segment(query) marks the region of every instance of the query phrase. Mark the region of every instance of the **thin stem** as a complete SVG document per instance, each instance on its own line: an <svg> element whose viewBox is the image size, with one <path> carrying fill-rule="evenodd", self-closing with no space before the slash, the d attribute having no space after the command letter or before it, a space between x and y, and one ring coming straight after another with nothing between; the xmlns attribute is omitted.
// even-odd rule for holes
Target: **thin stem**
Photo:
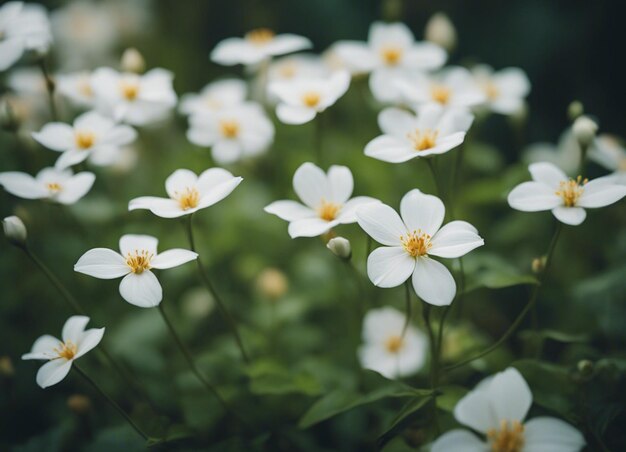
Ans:
<svg viewBox="0 0 626 452"><path fill-rule="evenodd" d="M412 314L412 309L409 280L407 280L404 285L405 287L405 304L406 316L404 325L402 331L401 337L404 338L405 335L411 320Z"/></svg>
<svg viewBox="0 0 626 452"><path fill-rule="evenodd" d="M425 326L428 334L430 346L431 354L430 377L430 386L434 394L438 386L438 353L436 339L431 323L430 315L431 305L423 301L422 313ZM440 431L438 417L436 401L435 400L433 411L433 419L437 433Z"/></svg>
<svg viewBox="0 0 626 452"><path fill-rule="evenodd" d="M450 192L449 206L451 213L452 218L455 218L455 204L453 201L454 196L457 194L457 190L461 175L462 171L462 167L465 147L465 142L456 151L452 172Z"/></svg>
<svg viewBox="0 0 626 452"><path fill-rule="evenodd" d="M56 86L54 81L50 75L47 68L44 57L39 60L39 66L43 76L45 80L46 87L48 95L50 110L53 121L57 121L59 116L56 106L54 95Z"/></svg>
<svg viewBox="0 0 626 452"><path fill-rule="evenodd" d="M323 164L323 131L324 127L323 124L322 113L318 113L316 118L314 120L315 125L314 136L314 143L316 159L319 166Z"/></svg>
<svg viewBox="0 0 626 452"><path fill-rule="evenodd" d="M373 241L371 237L372 236L366 235L366 248L365 252L364 261L365 267L367 267L367 261L370 254L372 250L373 245Z"/></svg>
<svg viewBox="0 0 626 452"><path fill-rule="evenodd" d="M142 431L142 430L122 408L94 381L85 373L74 363L73 367L80 376L84 379L98 392L107 400L110 405L118 411L118 412L131 426L145 441L149 440L149 436Z"/></svg>
<svg viewBox="0 0 626 452"><path fill-rule="evenodd" d="M196 260L199 273L201 278L207 289L211 294L214 299L219 310L222 315L226 320L236 341L238 347L245 363L249 364L250 360L246 352L235 321L227 309L224 303L214 287L205 269L199 255ZM186 230L191 250L196 252L195 241L194 242L192 223L192 215L189 215L186 224Z"/></svg>
<svg viewBox="0 0 626 452"><path fill-rule="evenodd" d="M467 364L483 357L500 347L515 331L523 321L525 317L534 306L538 297L543 279L547 271L552 260L552 256L562 227L561 223L557 221L557 225L546 254L546 262L539 279L539 283L534 286L528 301L523 309L515 320L501 337L493 344L481 352L471 357L453 365L449 366L444 369L447 372L463 366Z"/></svg>
<svg viewBox="0 0 626 452"><path fill-rule="evenodd" d="M425 158L426 163L427 163L432 175L437 191L439 197L443 199L443 190L440 183L437 173L437 170L433 158Z"/></svg>
<svg viewBox="0 0 626 452"><path fill-rule="evenodd" d="M583 145L579 143L581 148L581 156L578 169L578 174L582 176L586 175L587 152L588 154L589 145Z"/></svg>

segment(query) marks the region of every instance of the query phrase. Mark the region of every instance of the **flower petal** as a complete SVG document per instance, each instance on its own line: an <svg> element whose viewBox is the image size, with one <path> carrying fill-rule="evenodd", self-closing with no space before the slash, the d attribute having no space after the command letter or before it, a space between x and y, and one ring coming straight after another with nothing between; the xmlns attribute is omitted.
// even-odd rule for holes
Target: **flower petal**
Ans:
<svg viewBox="0 0 626 452"><path fill-rule="evenodd" d="M48 360L56 356L52 349L58 347L61 341L55 337L50 335L43 335L36 340L32 347L30 352L22 355L21 359L26 360L38 359L39 360Z"/></svg>
<svg viewBox="0 0 626 452"><path fill-rule="evenodd" d="M346 202L343 206L336 220L343 224L348 224L357 222L357 218L356 213L359 208L368 204L373 203L381 203L377 199L366 196L359 196L351 199Z"/></svg>
<svg viewBox="0 0 626 452"><path fill-rule="evenodd" d="M76 202L87 194L92 187L95 181L95 174L88 172L81 172L71 177L65 184L62 190L55 199L60 203L68 205Z"/></svg>
<svg viewBox="0 0 626 452"><path fill-rule="evenodd" d="M70 150L63 152L55 162L55 167L59 169L65 169L82 162L90 156L91 152L87 150L70 149Z"/></svg>
<svg viewBox="0 0 626 452"><path fill-rule="evenodd" d="M407 228L396 211L386 204L380 203L372 203L358 208L356 214L358 223L361 228L376 241L384 245L391 246L398 246L402 244L400 237L407 235Z"/></svg>
<svg viewBox="0 0 626 452"><path fill-rule="evenodd" d="M295 201L287 200L279 200L270 204L264 208L265 212L275 215L282 219L290 222L307 218L312 218L317 216L314 210Z"/></svg>
<svg viewBox="0 0 626 452"><path fill-rule="evenodd" d="M32 135L34 139L45 147L57 151L66 151L74 146L74 131L72 127L66 124L58 122L54 122L45 125L40 132L33 132Z"/></svg>
<svg viewBox="0 0 626 452"><path fill-rule="evenodd" d="M413 286L416 293L423 301L436 306L450 305L455 297L456 291L456 284L449 270L443 264L428 257L424 256L416 259L416 264L412 279Z"/></svg>
<svg viewBox="0 0 626 452"><path fill-rule="evenodd" d="M291 238L304 237L311 237L318 236L325 233L338 223L334 222L331 222L318 218L311 218L307 219L302 219L291 222L288 227L288 232Z"/></svg>
<svg viewBox="0 0 626 452"><path fill-rule="evenodd" d="M577 206L588 208L594 208L603 207L614 203L626 196L626 186L610 184L600 178L591 181L584 185L583 193L578 200Z"/></svg>
<svg viewBox="0 0 626 452"><path fill-rule="evenodd" d="M194 188L199 177L193 172L187 169L178 169L171 174L166 180L165 185L168 196L173 199L176 199L178 194L189 188Z"/></svg>
<svg viewBox="0 0 626 452"><path fill-rule="evenodd" d="M31 175L21 172L12 171L0 173L0 185L2 185L7 192L24 199L37 199L49 197L48 191L34 178Z"/></svg>
<svg viewBox="0 0 626 452"><path fill-rule="evenodd" d="M78 348L77 353L74 358L75 359L82 356L90 351L94 348L101 342L103 335L105 331L105 328L94 328L83 332L79 339L76 343Z"/></svg>
<svg viewBox="0 0 626 452"><path fill-rule="evenodd" d="M398 286L405 282L411 275L415 269L416 261L401 246L383 247L376 248L368 257L367 262L367 270L368 276L373 284L378 287L389 288Z"/></svg>
<svg viewBox="0 0 626 452"><path fill-rule="evenodd" d="M354 183L352 174L349 168L344 166L334 165L329 168L327 175L329 200L343 205L350 197L353 191Z"/></svg>
<svg viewBox="0 0 626 452"><path fill-rule="evenodd" d="M549 210L554 208L563 204L562 199L556 194L554 189L544 183L534 182L525 182L515 187L509 194L507 199L510 206L514 209L522 211L531 212Z"/></svg>
<svg viewBox="0 0 626 452"><path fill-rule="evenodd" d="M454 409L454 417L458 422L475 430L481 433L487 433L490 429L499 427L500 418L499 420L493 411L489 397L485 391L476 389L471 391L458 401Z"/></svg>
<svg viewBox="0 0 626 452"><path fill-rule="evenodd" d="M517 369L510 367L505 370L495 375L484 390L488 398L494 414L498 420L506 419L512 421L518 421L523 422L532 404L532 394L526 381Z"/></svg>
<svg viewBox="0 0 626 452"><path fill-rule="evenodd" d="M208 191L204 191L204 188L201 189L201 197L199 201L197 209L202 209L213 205L227 197L244 179L241 177L235 177L231 175L229 179L212 187Z"/></svg>
<svg viewBox="0 0 626 452"><path fill-rule="evenodd" d="M550 417L538 417L532 419L525 423L524 428L524 444L526 449L539 452L576 452L581 450L585 445L585 440L581 432L562 420Z"/></svg>
<svg viewBox="0 0 626 452"><path fill-rule="evenodd" d="M550 187L557 188L562 181L567 181L569 178L565 173L554 164L547 162L540 162L536 163L529 164L529 171L534 181L542 183Z"/></svg>
<svg viewBox="0 0 626 452"><path fill-rule="evenodd" d="M124 277L120 283L119 289L121 295L127 302L136 306L145 308L158 306L162 300L162 288L157 278L150 270L139 273L131 273Z"/></svg>
<svg viewBox="0 0 626 452"><path fill-rule="evenodd" d="M430 452L448 452L452 451L457 452L485 452L489 450L489 446L478 438L478 437L469 431L460 429L455 429L444 434L435 441L431 447Z"/></svg>
<svg viewBox="0 0 626 452"><path fill-rule="evenodd" d="M386 108L379 113L378 118L378 124L383 134L403 138L407 135L406 134L416 127L416 117L408 111L397 108Z"/></svg>
<svg viewBox="0 0 626 452"><path fill-rule="evenodd" d="M282 103L277 106L276 111L277 116L280 120L282 122L286 124L294 124L294 125L306 123L314 119L317 113L315 109L298 106L293 106Z"/></svg>
<svg viewBox="0 0 626 452"><path fill-rule="evenodd" d="M553 215L562 223L574 226L579 225L585 220L586 216L586 211L581 207L570 207L560 206L553 209L552 210Z"/></svg>
<svg viewBox="0 0 626 452"><path fill-rule="evenodd" d="M58 383L64 379L70 371L72 364L72 360L60 359L52 360L44 364L39 370L36 377L36 381L39 386L44 389Z"/></svg>
<svg viewBox="0 0 626 452"><path fill-rule="evenodd" d="M114 279L125 275L129 273L130 269L126 263L125 259L118 253L110 249L102 248L96 248L88 251L82 255L74 266L74 271L98 278L103 279Z"/></svg>
<svg viewBox="0 0 626 452"><path fill-rule="evenodd" d="M427 254L447 258L456 258L464 255L478 247L484 245L484 241L478 234L477 230L470 224L464 221L452 221L441 228L433 237L431 241L432 246L429 250Z"/></svg>
<svg viewBox="0 0 626 452"><path fill-rule="evenodd" d="M151 267L158 269L166 269L182 265L198 258L198 254L192 251L183 249L170 249L156 255L151 261Z"/></svg>
<svg viewBox="0 0 626 452"><path fill-rule="evenodd" d="M420 153L416 151L409 145L407 141L390 135L382 135L375 138L366 145L364 152L365 155L382 161L393 163L401 163L414 158L420 157Z"/></svg>
<svg viewBox="0 0 626 452"><path fill-rule="evenodd" d="M441 226L445 215L445 208L443 202L436 196L426 194L417 189L413 189L404 195L401 201L400 208L401 216L406 226L409 231L416 231L420 230L432 236L436 233Z"/></svg>
<svg viewBox="0 0 626 452"><path fill-rule="evenodd" d="M84 331L89 321L89 317L80 315L76 315L69 318L65 323L63 327L62 334L63 342L70 341L77 345Z"/></svg>
<svg viewBox="0 0 626 452"><path fill-rule="evenodd" d="M330 192L327 177L323 170L312 163L306 162L299 167L294 174L293 181L293 186L294 190L303 203L313 209L317 209L323 200L330 200Z"/></svg>
<svg viewBox="0 0 626 452"><path fill-rule="evenodd" d="M151 254L156 255L157 253L158 239L150 235L128 234L124 234L119 241L119 246L122 256L126 256L135 252L144 250Z"/></svg>

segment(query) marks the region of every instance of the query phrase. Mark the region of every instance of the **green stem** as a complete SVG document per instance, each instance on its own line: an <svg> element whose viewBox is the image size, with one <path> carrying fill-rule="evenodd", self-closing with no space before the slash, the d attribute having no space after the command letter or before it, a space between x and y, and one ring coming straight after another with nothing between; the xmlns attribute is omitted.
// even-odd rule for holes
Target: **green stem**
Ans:
<svg viewBox="0 0 626 452"><path fill-rule="evenodd" d="M515 331L521 324L528 313L534 306L538 297L543 279L550 265L555 247L562 228L561 222L557 222L557 225L546 254L546 263L539 278L539 282L534 287L527 303L518 316L503 335L493 344L481 352L471 357L453 365L447 367L443 370L448 372L470 363L487 355L501 346Z"/></svg>
<svg viewBox="0 0 626 452"><path fill-rule="evenodd" d="M431 354L430 377L430 385L434 395L438 386L438 364L439 364L436 338L431 323L430 315L431 305L423 301L422 311L423 319L428 334ZM436 401L435 400L433 411L433 419L437 435L440 430L439 425Z"/></svg>
<svg viewBox="0 0 626 452"><path fill-rule="evenodd" d="M404 338L405 335L411 320L412 314L412 308L410 290L410 284L408 280L404 283L405 289L405 304L406 316L404 325L402 331L401 337Z"/></svg>
<svg viewBox="0 0 626 452"><path fill-rule="evenodd" d="M100 393L102 397L106 399L110 405L118 411L118 412L131 426L145 441L149 440L148 435L144 433L141 429L123 409L105 392L101 388L98 384L94 381L85 373L74 363L73 367L79 375L89 383L96 391Z"/></svg>
<svg viewBox="0 0 626 452"><path fill-rule="evenodd" d="M54 81L50 75L45 62L45 60L43 57L39 59L39 66L45 81L50 109L51 114L53 121L57 121L59 118L54 96L56 87Z"/></svg>
<svg viewBox="0 0 626 452"><path fill-rule="evenodd" d="M314 136L314 141L315 153L317 164L321 166L323 163L323 129L324 129L322 117L323 113L318 113L316 118L314 120L315 125Z"/></svg>
<svg viewBox="0 0 626 452"><path fill-rule="evenodd" d="M437 170L435 166L435 163L433 158L425 158L426 163L427 163L432 175L437 191L439 197L443 199L443 190L441 185L437 174Z"/></svg>
<svg viewBox="0 0 626 452"><path fill-rule="evenodd" d="M370 254L372 250L373 245L373 241L371 237L372 236L366 235L366 247L364 259L365 268L367 268L367 261Z"/></svg>
<svg viewBox="0 0 626 452"><path fill-rule="evenodd" d="M245 363L249 364L250 360L246 352L235 321L227 309L221 298L215 289L205 269L199 255L196 260L199 273L202 280L208 290L216 302L217 307L221 314L226 320L236 341L238 347ZM192 223L192 215L189 215L186 224L186 230L191 250L196 252L195 241L194 242Z"/></svg>
<svg viewBox="0 0 626 452"><path fill-rule="evenodd" d="M581 148L581 156L579 165L578 170L578 174L582 176L586 175L587 152L588 154L589 145L585 146L584 146L579 143L579 144Z"/></svg>

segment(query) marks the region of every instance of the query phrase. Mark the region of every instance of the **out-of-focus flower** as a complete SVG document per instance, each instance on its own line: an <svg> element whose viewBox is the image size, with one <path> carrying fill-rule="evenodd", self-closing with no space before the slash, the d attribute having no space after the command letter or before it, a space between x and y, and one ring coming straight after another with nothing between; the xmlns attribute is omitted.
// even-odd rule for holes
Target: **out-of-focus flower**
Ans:
<svg viewBox="0 0 626 452"><path fill-rule="evenodd" d="M74 105L81 108L92 108L95 104L95 94L92 86L91 77L91 72L82 71L64 74L60 74L56 76L56 85L58 93L66 98Z"/></svg>
<svg viewBox="0 0 626 452"><path fill-rule="evenodd" d="M450 66L435 74L414 73L400 78L396 81L396 85L403 98L408 102L417 104L430 103L437 103L445 107L474 107L486 101L486 95L480 88L469 71L462 67Z"/></svg>
<svg viewBox="0 0 626 452"><path fill-rule="evenodd" d="M42 389L57 384L65 378L71 369L73 362L97 346L102 339L105 328L93 329L85 329L90 319L85 316L72 316L65 322L62 332L62 341L50 335L44 335L38 338L33 345L30 353L22 355L22 360L45 360L49 361L39 369L36 378L37 383Z"/></svg>
<svg viewBox="0 0 626 452"><path fill-rule="evenodd" d="M297 79L326 77L332 73L330 69L319 56L311 54L297 54L290 55L277 59L271 63L268 69L268 79L269 83L277 81L281 81Z"/></svg>
<svg viewBox="0 0 626 452"><path fill-rule="evenodd" d="M404 326L406 322L406 318L404 314L391 307L384 307L369 311L366 315L363 322L362 338L364 343L359 347L358 355L362 368L374 370L387 378L394 379L413 375L421 369L426 361L427 347L428 342L424 334L410 323L404 332Z"/></svg>
<svg viewBox="0 0 626 452"><path fill-rule="evenodd" d="M572 121L576 120L578 117L584 114L584 106L580 101L576 100L571 102L568 106L567 112L568 118Z"/></svg>
<svg viewBox="0 0 626 452"><path fill-rule="evenodd" d="M184 94L181 98L179 109L180 113L187 115L214 113L223 109L241 104L245 101L247 94L247 86L244 81L237 79L225 79L210 83L203 88L198 94L192 93Z"/></svg>
<svg viewBox="0 0 626 452"><path fill-rule="evenodd" d="M4 4L0 9L0 71L6 70L19 60L25 52L31 50L40 53L46 53L52 41L50 30L50 26L46 11L41 5L33 4L26 4L22 2L12 1Z"/></svg>
<svg viewBox="0 0 626 452"><path fill-rule="evenodd" d="M108 248L95 248L88 251L80 257L74 267L74 271L101 279L115 279L123 276L119 289L122 298L129 303L139 307L154 307L160 304L162 297L162 287L151 269L166 269L176 267L196 259L197 253L183 249L171 249L157 254L158 239L148 235L140 235L128 234L121 237L119 242L120 254Z"/></svg>
<svg viewBox="0 0 626 452"><path fill-rule="evenodd" d="M266 268L257 276L255 285L261 295L270 299L271 300L275 300L285 295L289 287L289 283L285 274L277 268Z"/></svg>
<svg viewBox="0 0 626 452"><path fill-rule="evenodd" d="M287 54L312 47L311 41L304 37L292 34L280 34L276 35L272 30L265 28L260 28L248 32L243 38L235 37L226 39L218 43L211 53L211 59L216 63L229 66L238 64L253 65L260 63L272 57Z"/></svg>
<svg viewBox="0 0 626 452"><path fill-rule="evenodd" d="M437 306L451 304L456 293L456 284L447 267L430 257L454 258L461 257L474 249L483 245L484 241L472 225L464 221L453 221L441 227L445 213L445 208L441 200L435 196L425 194L416 189L410 191L402 198L400 206L401 217L394 209L382 203L363 206L357 210L356 215L359 224L367 234L384 246L378 248L369 255L367 262L368 276L375 286L387 288L399 286L411 276L414 289L420 299Z"/></svg>
<svg viewBox="0 0 626 452"><path fill-rule="evenodd" d="M308 78L274 82L269 85L269 93L277 97L279 102L276 109L276 114L281 121L288 124L301 124L311 121L317 114L322 112L335 103L348 89L350 82L350 75L344 71L339 71L328 77L318 78Z"/></svg>
<svg viewBox="0 0 626 452"><path fill-rule="evenodd" d="M94 71L92 78L92 87L96 96L96 105L99 111L112 117L116 120L139 126L147 125L164 119L176 105L177 97L172 85L173 74L165 69L153 69L142 75L131 73L121 73L109 68L100 68Z"/></svg>
<svg viewBox="0 0 626 452"><path fill-rule="evenodd" d="M446 14L439 12L431 17L428 21L425 28L424 35L425 39L440 46L450 52L456 47L457 39L457 34L454 25Z"/></svg>
<svg viewBox="0 0 626 452"><path fill-rule="evenodd" d="M127 48L123 53L121 58L120 67L123 72L127 72L140 73L144 72L146 65L145 60L140 52L135 48Z"/></svg>
<svg viewBox="0 0 626 452"><path fill-rule="evenodd" d="M17 67L8 72L6 79L7 86L11 89L12 93L7 93L3 97L9 100L14 117L19 125L19 130L24 132L24 134L41 126L42 123L49 120L49 105L47 95L47 90L45 80L38 68L28 67Z"/></svg>
<svg viewBox="0 0 626 452"><path fill-rule="evenodd" d="M341 259L348 260L350 259L352 254L351 245L349 240L343 237L334 237L329 240L326 246L332 253Z"/></svg>
<svg viewBox="0 0 626 452"><path fill-rule="evenodd" d="M205 171L198 176L192 171L185 169L178 169L166 179L165 186L169 198L146 196L133 199L129 203L129 210L144 209L150 210L155 215L165 218L173 218L188 215L217 203L229 195L239 184L244 179L232 175L229 171L219 168L212 168Z"/></svg>
<svg viewBox="0 0 626 452"><path fill-rule="evenodd" d="M266 151L273 140L275 131L274 126L264 110L258 103L247 102L222 109L216 112L192 115L189 120L190 126L186 136L193 143L200 146L211 147L214 160L219 164L230 164L243 158L256 156Z"/></svg>
<svg viewBox="0 0 626 452"><path fill-rule="evenodd" d="M581 114L574 122L572 126L572 130L574 135L582 147L585 148L591 144L595 137L598 129L598 124L593 120L587 116Z"/></svg>
<svg viewBox="0 0 626 452"><path fill-rule="evenodd" d="M522 160L528 164L532 163L547 162L554 164L566 173L571 175L575 173L579 167L581 156L581 150L579 145L570 128L562 133L556 146L551 143L534 143L527 147L523 152Z"/></svg>
<svg viewBox="0 0 626 452"><path fill-rule="evenodd" d="M378 117L378 122L383 134L369 142L365 148L365 155L384 161L395 163L401 163L414 158L425 157L445 153L463 143L466 133L473 121L473 116L466 108L445 109L441 106L436 104L426 104L417 108L417 115L408 112L397 108L389 108L382 111Z"/></svg>
<svg viewBox="0 0 626 452"><path fill-rule="evenodd" d="M532 177L533 182L525 182L515 187L508 195L508 202L511 207L517 210L531 212L551 210L553 214L560 222L570 225L580 225L586 217L585 208L597 208L606 206L616 202L626 196L626 186L618 185L608 178L599 178L589 182L580 176L575 179L568 178L566 174L554 165L547 162L529 164L529 171Z"/></svg>
<svg viewBox="0 0 626 452"><path fill-rule="evenodd" d="M18 246L22 246L25 244L27 237L27 230L24 224L20 218L16 216L10 216L5 218L2 222L5 237L12 243Z"/></svg>
<svg viewBox="0 0 626 452"><path fill-rule="evenodd" d="M460 423L484 435L485 439L480 439L473 433L467 430L457 429L447 432L436 440L431 449L432 452L464 451L534 451L545 450L567 452L578 452L586 445L583 435L568 423L552 417L538 417L524 422L532 403L532 394L528 385L520 373L514 368L510 367L504 371L487 378L480 383L457 403L454 410L454 417Z"/></svg>
<svg viewBox="0 0 626 452"><path fill-rule="evenodd" d="M293 238L318 236L327 232L337 225L357 222L356 211L358 207L371 203L380 203L376 199L364 196L355 197L351 199L354 183L352 174L348 167L332 165L327 173L312 163L308 162L301 165L296 171L293 178L293 189L304 204L289 200L276 201L265 207L265 211L289 222L288 233Z"/></svg>
<svg viewBox="0 0 626 452"><path fill-rule="evenodd" d="M589 152L589 158L608 170L614 173L608 177L621 184L626 185L626 150L616 137L606 134L602 134L594 140Z"/></svg>
<svg viewBox="0 0 626 452"><path fill-rule="evenodd" d="M513 115L523 108L524 104L525 98L530 92L530 82L524 71L518 68L506 68L495 72L490 66L484 65L477 65L472 69L472 73L478 86L482 89L486 97L485 105L494 112L507 115Z"/></svg>
<svg viewBox="0 0 626 452"><path fill-rule="evenodd" d="M88 193L92 186L95 180L95 175L90 172L81 172L74 175L70 169L61 170L56 168L44 168L34 177L25 173L13 171L0 173L0 183L6 191L18 197L26 199L46 199L63 204L73 204Z"/></svg>
<svg viewBox="0 0 626 452"><path fill-rule="evenodd" d="M110 119L103 116L97 112L92 111L83 114L76 119L72 126L59 122L48 123L40 131L32 134L34 139L47 148L62 153L55 165L58 169L64 169L82 162L89 157L91 162L96 164L104 162L108 163L112 162L111 154L116 155L120 152L121 147L127 145L136 139L137 133L132 127L125 125L118 125Z"/></svg>
<svg viewBox="0 0 626 452"><path fill-rule="evenodd" d="M333 46L333 51L345 64L352 73L363 73L372 72L370 80L370 88L374 96L381 102L392 102L398 100L399 93L394 82L398 75L409 70L432 70L440 68L445 62L447 57L445 50L435 44L428 42L416 42L414 36L407 26L401 23L390 23L376 22L371 25L367 43L356 41L341 41Z"/></svg>

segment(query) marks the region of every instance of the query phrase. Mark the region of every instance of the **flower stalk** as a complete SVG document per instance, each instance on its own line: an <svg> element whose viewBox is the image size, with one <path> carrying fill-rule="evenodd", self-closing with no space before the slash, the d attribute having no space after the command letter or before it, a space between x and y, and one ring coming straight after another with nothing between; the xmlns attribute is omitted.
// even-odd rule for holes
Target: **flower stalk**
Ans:
<svg viewBox="0 0 626 452"><path fill-rule="evenodd" d="M56 108L55 95L56 85L49 72L44 58L43 57L39 59L38 64L45 81L51 115L53 121L57 121L59 117L57 107Z"/></svg>

